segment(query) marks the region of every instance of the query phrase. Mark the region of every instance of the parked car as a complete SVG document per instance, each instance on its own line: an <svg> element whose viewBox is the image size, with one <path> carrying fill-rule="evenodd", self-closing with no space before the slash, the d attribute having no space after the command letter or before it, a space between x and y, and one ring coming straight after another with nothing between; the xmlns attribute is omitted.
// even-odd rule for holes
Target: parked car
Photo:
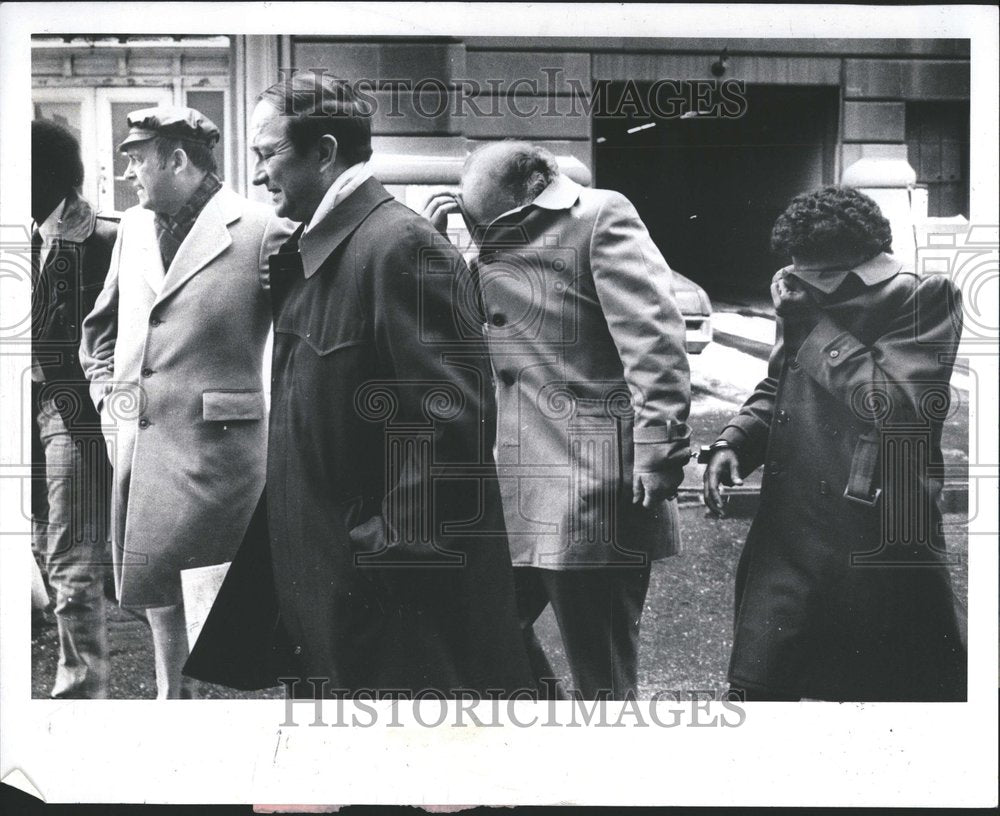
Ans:
<svg viewBox="0 0 1000 816"><path fill-rule="evenodd" d="M703 288L674 270L673 275L673 292L685 323L686 331L686 347L688 354L700 354L713 338L711 323L712 309L711 301Z"/></svg>

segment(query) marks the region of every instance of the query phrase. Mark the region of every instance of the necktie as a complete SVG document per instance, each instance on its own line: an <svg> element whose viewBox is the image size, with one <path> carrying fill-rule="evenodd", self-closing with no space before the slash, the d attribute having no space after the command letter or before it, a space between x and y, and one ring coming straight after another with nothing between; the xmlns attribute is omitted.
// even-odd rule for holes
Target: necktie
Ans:
<svg viewBox="0 0 1000 816"><path fill-rule="evenodd" d="M34 382L44 382L44 375L40 364L37 358L37 352L48 308L48 294L41 278L41 251L43 244L42 235L36 227L31 236L30 272L31 276L31 318L32 362L31 377Z"/></svg>
<svg viewBox="0 0 1000 816"><path fill-rule="evenodd" d="M35 228L32 232L31 237L31 257L32 285L36 284L40 276L41 249L43 244L43 240L39 229Z"/></svg>
<svg viewBox="0 0 1000 816"><path fill-rule="evenodd" d="M268 270L260 275L262 287L272 292L272 305L277 306L277 301L282 297L293 277L301 278L304 274L303 262L299 249L299 238L305 226L301 225L280 248L277 254L268 257Z"/></svg>

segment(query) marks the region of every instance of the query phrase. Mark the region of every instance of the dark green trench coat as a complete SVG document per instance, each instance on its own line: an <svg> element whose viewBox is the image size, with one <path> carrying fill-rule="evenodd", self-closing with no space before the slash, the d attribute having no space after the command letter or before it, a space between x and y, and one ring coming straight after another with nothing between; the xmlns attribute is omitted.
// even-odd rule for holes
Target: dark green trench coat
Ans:
<svg viewBox="0 0 1000 816"><path fill-rule="evenodd" d="M735 635L729 674L734 687L807 698L856 701L957 700L965 698L966 655L957 621L937 500L942 482L940 439L944 420L958 406L949 382L961 330L960 294L945 276L922 278L904 271L894 257L882 254L853 269L812 281L821 308L817 322L799 326L778 319L778 340L771 355L768 374L720 437L736 446L744 475L764 465L761 506L750 530L737 573ZM792 266L777 275L793 274Z"/></svg>

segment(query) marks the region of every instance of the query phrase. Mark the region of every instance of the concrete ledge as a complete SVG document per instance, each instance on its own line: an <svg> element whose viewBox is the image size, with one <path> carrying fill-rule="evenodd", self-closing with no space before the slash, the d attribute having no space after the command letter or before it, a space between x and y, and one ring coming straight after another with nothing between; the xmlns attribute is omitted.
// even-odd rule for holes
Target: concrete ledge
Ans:
<svg viewBox="0 0 1000 816"><path fill-rule="evenodd" d="M726 518L752 518L756 513L759 506L760 487L740 487L738 488L727 488ZM945 486L939 502L940 509L943 514L968 513L968 483L954 483ZM704 507L701 488L680 488L678 502L680 508Z"/></svg>
<svg viewBox="0 0 1000 816"><path fill-rule="evenodd" d="M776 327L774 314L758 309L726 304L716 304L712 317L713 339L722 345L733 348L761 360L768 360L775 341Z"/></svg>
<svg viewBox="0 0 1000 816"><path fill-rule="evenodd" d="M734 348L746 354L765 361L769 359L773 346L758 340L721 331L715 327L713 331L713 340L725 346Z"/></svg>

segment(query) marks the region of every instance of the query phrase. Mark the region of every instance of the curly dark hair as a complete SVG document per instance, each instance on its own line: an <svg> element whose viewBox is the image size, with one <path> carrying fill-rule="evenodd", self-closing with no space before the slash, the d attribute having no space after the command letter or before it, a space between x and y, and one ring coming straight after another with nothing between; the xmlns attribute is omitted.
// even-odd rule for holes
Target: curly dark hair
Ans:
<svg viewBox="0 0 1000 816"><path fill-rule="evenodd" d="M855 189L847 187L829 186L796 196L777 220L771 233L771 249L787 257L796 256L812 258L846 254L870 257L884 251L890 251L892 236L890 224L874 200Z"/></svg>

